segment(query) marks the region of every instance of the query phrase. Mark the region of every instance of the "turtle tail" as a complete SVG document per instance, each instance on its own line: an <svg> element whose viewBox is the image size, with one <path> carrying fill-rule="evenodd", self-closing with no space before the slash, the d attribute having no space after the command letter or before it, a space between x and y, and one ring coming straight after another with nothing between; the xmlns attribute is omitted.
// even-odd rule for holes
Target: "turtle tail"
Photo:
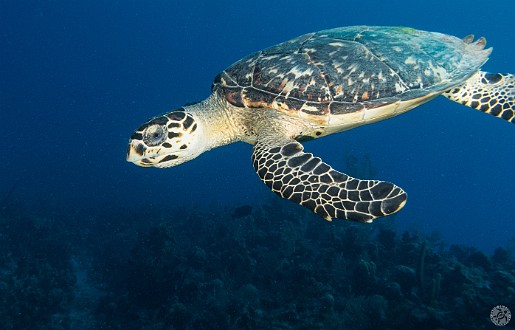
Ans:
<svg viewBox="0 0 515 330"><path fill-rule="evenodd" d="M479 71L470 78L463 84L455 87L443 93L444 96L451 100L492 115L515 124L515 76L511 74L490 73Z"/></svg>

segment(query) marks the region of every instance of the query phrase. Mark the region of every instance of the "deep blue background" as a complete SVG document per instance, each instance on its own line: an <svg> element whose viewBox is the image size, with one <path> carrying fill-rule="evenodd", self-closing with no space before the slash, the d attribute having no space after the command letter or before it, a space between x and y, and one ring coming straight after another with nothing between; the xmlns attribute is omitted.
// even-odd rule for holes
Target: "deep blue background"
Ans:
<svg viewBox="0 0 515 330"><path fill-rule="evenodd" d="M244 204L258 204L272 194L260 183L250 164L251 146L240 143L214 150L189 163L170 169L143 169L125 162L126 143L134 128L152 116L209 96L212 79L218 72L247 54L308 32L345 25L402 25L462 36L472 33L484 36L495 49L484 70L495 72L515 72L515 21L508 18L515 10L515 3L510 0L498 1L487 6L483 1L434 1L430 2L398 1L233 1L10 1L2 0L0 7L0 200L16 185L13 197L35 213L47 214L63 207L71 211L70 222L87 219L89 209L128 207L152 208L165 204L193 207L200 205L225 205L229 208ZM440 231L447 241L477 246L488 251L513 239L515 227L513 207L515 185L514 164L515 126L443 99L439 98L401 117L307 143L306 148L345 173L345 156L371 157L377 178L397 183L410 193L408 203L396 218L397 229L412 228L427 232Z"/></svg>

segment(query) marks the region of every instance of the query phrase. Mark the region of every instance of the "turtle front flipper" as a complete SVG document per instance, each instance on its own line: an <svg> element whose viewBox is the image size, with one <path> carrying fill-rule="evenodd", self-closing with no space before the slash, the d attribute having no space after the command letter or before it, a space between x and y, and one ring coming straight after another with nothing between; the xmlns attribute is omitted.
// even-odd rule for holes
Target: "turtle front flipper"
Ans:
<svg viewBox="0 0 515 330"><path fill-rule="evenodd" d="M515 77L511 74L495 74L479 71L463 84L443 93L443 95L451 100L492 115L510 122L515 123Z"/></svg>
<svg viewBox="0 0 515 330"><path fill-rule="evenodd" d="M376 218L392 214L401 209L405 204L407 195L401 188L391 183L374 180L362 180L354 178L333 169L319 158L303 151L303 147L299 142L292 140L281 141L273 138L259 138L254 148L252 156L253 165L259 177L270 189L281 196L310 209L323 218L329 221L335 218L366 222L371 222Z"/></svg>

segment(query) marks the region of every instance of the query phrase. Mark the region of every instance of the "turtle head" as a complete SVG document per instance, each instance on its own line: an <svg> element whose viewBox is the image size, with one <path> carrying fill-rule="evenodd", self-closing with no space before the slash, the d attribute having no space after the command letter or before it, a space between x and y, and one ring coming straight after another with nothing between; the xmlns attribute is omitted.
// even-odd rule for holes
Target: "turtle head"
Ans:
<svg viewBox="0 0 515 330"><path fill-rule="evenodd" d="M160 116L153 118L142 125L134 132L129 141L127 153L127 161L143 167L157 167L161 168L175 166L195 158L203 152L198 126L195 116L181 108Z"/></svg>

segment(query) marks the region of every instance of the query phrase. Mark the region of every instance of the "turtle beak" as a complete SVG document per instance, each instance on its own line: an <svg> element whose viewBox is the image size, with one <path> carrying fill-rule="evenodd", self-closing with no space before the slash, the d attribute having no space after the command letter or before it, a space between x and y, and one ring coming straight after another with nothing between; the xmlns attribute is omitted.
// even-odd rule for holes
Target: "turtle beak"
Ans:
<svg viewBox="0 0 515 330"><path fill-rule="evenodd" d="M146 148L141 142L131 140L129 143L127 151L126 158L127 161L135 164L135 165L147 167L151 165L145 163L143 155Z"/></svg>

